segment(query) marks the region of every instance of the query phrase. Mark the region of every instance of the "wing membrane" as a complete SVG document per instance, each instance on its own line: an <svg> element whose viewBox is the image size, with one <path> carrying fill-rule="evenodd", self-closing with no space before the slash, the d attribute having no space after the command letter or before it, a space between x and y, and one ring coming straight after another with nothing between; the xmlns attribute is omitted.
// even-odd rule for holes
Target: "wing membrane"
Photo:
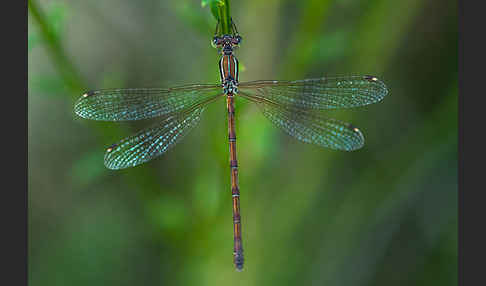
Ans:
<svg viewBox="0 0 486 286"><path fill-rule="evenodd" d="M276 104L270 101L240 92L239 95L257 103L266 117L276 126L291 136L303 142L337 150L352 151L361 148L364 144L364 138L361 132L350 124L331 118L325 118L313 112L304 112L298 109L294 109L290 107Z"/></svg>
<svg viewBox="0 0 486 286"><path fill-rule="evenodd" d="M104 161L105 166L110 169L122 169L135 166L149 161L165 152L175 145L199 123L204 107L199 107L192 111L186 113L169 116L162 121L141 131L134 135L126 138L108 148L105 154Z"/></svg>
<svg viewBox="0 0 486 286"><path fill-rule="evenodd" d="M84 118L88 119L104 121L124 121L146 119L175 113L188 108L202 103L221 93L221 86L216 84L211 85L194 85L170 88L139 88L117 89L110 89L86 92L76 103L74 109L76 114Z"/></svg>
<svg viewBox="0 0 486 286"><path fill-rule="evenodd" d="M291 81L257 81L242 83L239 84L239 89L249 95L260 97L284 106L305 109L325 109L348 108L362 106L378 102L384 98L388 92L384 83L373 76L345 76L343 77L329 77Z"/></svg>

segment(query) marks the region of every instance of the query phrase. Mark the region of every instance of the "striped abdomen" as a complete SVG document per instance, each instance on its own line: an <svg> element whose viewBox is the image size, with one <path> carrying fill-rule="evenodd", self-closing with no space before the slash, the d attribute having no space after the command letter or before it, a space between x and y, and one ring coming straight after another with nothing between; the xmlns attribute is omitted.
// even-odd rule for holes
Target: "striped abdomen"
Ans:
<svg viewBox="0 0 486 286"><path fill-rule="evenodd" d="M240 201L239 196L240 196L238 182L238 166L236 154L236 145L235 120L234 97L232 93L228 93L227 97L228 119L228 128L229 140L230 158L231 180L231 189L233 204L233 214L234 236L234 250L233 254L234 258L234 263L237 270L241 271L243 267L244 261L241 228Z"/></svg>

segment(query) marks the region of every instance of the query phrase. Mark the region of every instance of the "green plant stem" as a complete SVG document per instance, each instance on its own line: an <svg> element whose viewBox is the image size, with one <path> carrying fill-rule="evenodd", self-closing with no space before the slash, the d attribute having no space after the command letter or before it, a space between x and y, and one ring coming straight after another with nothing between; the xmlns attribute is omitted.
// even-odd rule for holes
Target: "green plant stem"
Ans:
<svg viewBox="0 0 486 286"><path fill-rule="evenodd" d="M223 0L222 5L221 3L218 7L218 11L222 30L222 34L231 34L232 27L231 23L231 19L230 8L229 0Z"/></svg>

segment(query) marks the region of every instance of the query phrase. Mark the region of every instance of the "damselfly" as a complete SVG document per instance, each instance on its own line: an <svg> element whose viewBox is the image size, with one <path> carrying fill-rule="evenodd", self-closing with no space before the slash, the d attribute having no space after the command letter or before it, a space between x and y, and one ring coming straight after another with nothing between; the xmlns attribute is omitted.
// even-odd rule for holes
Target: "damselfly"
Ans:
<svg viewBox="0 0 486 286"><path fill-rule="evenodd" d="M109 147L106 151L104 159L105 166L110 169L121 169L135 166L146 162L162 154L179 142L185 135L199 123L202 113L208 104L222 98L226 98L228 114L228 133L231 175L231 189L233 205L234 244L234 263L237 270L242 270L244 261L241 233L241 228L238 175L238 168L236 152L235 113L235 97L240 97L257 104L263 113L273 124L298 140L337 150L352 151L363 147L364 141L362 133L353 125L334 119L324 117L317 111L362 106L378 102L388 93L385 84L374 76L352 76L328 77L290 81L277 81L271 80L244 82L239 83L239 66L233 50L240 45L242 39L233 23L231 34L220 35L216 32L213 43L221 53L219 64L221 83L215 84L199 84L166 88L139 88L98 90L85 93L77 102L74 108L77 115L87 119L106 121L125 121L146 119L159 117L161 121Z"/></svg>

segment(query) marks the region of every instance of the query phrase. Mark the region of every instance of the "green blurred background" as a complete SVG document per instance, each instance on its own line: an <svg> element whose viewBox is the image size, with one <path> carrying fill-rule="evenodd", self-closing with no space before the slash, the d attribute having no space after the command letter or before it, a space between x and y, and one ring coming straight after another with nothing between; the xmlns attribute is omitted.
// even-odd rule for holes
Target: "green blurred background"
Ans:
<svg viewBox="0 0 486 286"><path fill-rule="evenodd" d="M389 95L380 103L357 109L328 112L329 116L353 123L363 131L366 141L364 149L354 152L340 152L301 143L275 128L254 105L237 98L236 105L243 235L246 263L243 273L236 272L232 263L232 219L225 102L220 100L207 109L199 126L170 152L144 165L120 171L110 171L102 165L105 147L149 124L93 122L79 118L73 113L73 103L85 90L115 87L143 87L218 82L217 53L210 45L216 22L207 7L201 8L201 0L35 1L29 3L28 70L29 282L33 285L457 285L457 142L458 58L457 5L455 1L319 0L231 1L231 12L244 41L237 53L242 69L239 80L276 79L297 79L330 75L376 75L388 85Z"/></svg>

